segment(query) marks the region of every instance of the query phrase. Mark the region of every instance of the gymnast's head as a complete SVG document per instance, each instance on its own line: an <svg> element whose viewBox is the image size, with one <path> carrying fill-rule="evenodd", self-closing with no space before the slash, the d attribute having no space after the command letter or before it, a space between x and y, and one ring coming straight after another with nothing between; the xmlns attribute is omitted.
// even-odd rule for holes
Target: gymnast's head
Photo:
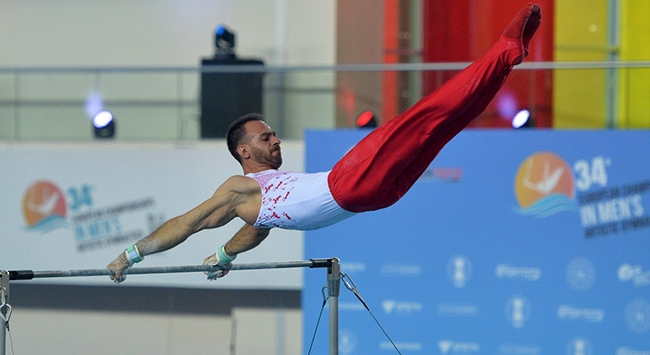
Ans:
<svg viewBox="0 0 650 355"><path fill-rule="evenodd" d="M282 159L280 146L281 140L276 137L276 133L265 123L262 115L256 113L252 113L240 117L231 123L227 131L226 139L228 148L233 157L246 169L246 166L256 168L260 166L278 170L282 163Z"/></svg>

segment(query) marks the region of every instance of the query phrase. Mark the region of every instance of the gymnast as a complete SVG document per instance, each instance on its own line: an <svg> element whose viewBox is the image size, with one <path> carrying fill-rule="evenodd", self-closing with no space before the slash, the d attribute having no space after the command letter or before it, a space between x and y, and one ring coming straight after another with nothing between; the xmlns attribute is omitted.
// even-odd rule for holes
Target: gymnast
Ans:
<svg viewBox="0 0 650 355"><path fill-rule="evenodd" d="M513 19L496 43L480 58L434 92L425 97L403 113L372 131L327 172L307 173L279 171L282 161L280 140L259 114L250 114L239 118L232 123L227 132L227 143L229 151L242 166L244 175L232 176L223 183L210 198L185 214L172 218L151 234L128 248L106 267L112 272L110 278L118 284L127 278L123 271L140 261L147 255L171 249L186 240L189 236L202 230L221 227L238 216L246 224L225 244L204 260L204 264L219 266L219 270L208 273L208 278L213 280L226 275L236 256L259 245L269 234L271 228L306 230L322 228L346 219L357 213L382 209L395 203L409 190L445 145L483 111L498 91L514 66L522 62L528 51L530 41L540 24L541 10L540 5L529 3Z"/></svg>

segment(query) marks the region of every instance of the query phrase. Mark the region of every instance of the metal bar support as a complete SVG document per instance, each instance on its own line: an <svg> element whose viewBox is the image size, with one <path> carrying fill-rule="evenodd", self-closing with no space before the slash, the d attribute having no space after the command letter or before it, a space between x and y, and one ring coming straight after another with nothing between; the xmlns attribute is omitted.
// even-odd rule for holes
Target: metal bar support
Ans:
<svg viewBox="0 0 650 355"><path fill-rule="evenodd" d="M0 273L0 318L1 320L0 325L2 328L0 331L0 355L5 355L6 349L6 336L8 327L8 323L10 314L10 310L8 302L9 298L9 280L10 282L9 272L3 269Z"/></svg>
<svg viewBox="0 0 650 355"><path fill-rule="evenodd" d="M328 268L327 283L328 287L329 307L329 339L330 355L338 355L338 347L339 343L338 334L339 327L338 322L338 315L340 287L340 266L338 258L334 258L331 263L331 267Z"/></svg>

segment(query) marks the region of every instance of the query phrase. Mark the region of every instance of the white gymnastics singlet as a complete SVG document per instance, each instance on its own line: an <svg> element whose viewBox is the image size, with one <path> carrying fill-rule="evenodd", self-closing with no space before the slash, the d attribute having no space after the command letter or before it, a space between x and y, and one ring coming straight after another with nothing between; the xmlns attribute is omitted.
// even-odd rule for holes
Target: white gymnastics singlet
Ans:
<svg viewBox="0 0 650 355"><path fill-rule="evenodd" d="M312 173L289 172L274 170L268 170L263 172L246 174L246 176L255 179L259 184L262 191L262 201L260 211L254 226L260 228L270 228L277 227L285 229L308 230L323 228L353 216L355 213L343 210L333 198L329 188L327 178L330 172Z"/></svg>

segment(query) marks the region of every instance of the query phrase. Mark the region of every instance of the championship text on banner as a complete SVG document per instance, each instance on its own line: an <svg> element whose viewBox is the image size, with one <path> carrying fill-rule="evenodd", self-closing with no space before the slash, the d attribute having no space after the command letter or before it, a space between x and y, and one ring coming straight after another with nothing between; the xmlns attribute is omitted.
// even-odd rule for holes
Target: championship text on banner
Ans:
<svg viewBox="0 0 650 355"><path fill-rule="evenodd" d="M650 354L650 131L464 131L448 144L411 190L397 204L381 211L360 214L326 229L306 232L306 255L335 255L342 259L341 271L351 276L368 305L403 353L442 354L555 354L584 355L607 354ZM342 288L340 300L340 354L371 354L394 353L393 347L353 294ZM307 168L309 172L329 170L368 130L313 131L306 133ZM306 275L303 299L305 344L309 344L322 299L319 292L322 281L317 275ZM327 342L321 333L315 344Z"/></svg>
<svg viewBox="0 0 650 355"><path fill-rule="evenodd" d="M227 150L225 141L181 145L167 144L122 143L118 145L100 144L51 144L9 143L0 145L0 193L4 197L0 209L0 269L15 270L25 269L34 270L93 269L104 267L130 245L149 234L167 220L184 213L209 198L228 177L242 174L241 168ZM243 273L214 282L208 282L204 274L133 275L122 285L127 286L151 285L155 286L296 289L302 289L302 269L271 271L260 270ZM139 266L198 265L235 234L244 222L236 220L222 228L199 232L172 250L148 256ZM302 232L275 230L260 247L241 255L236 261L241 263L303 259ZM283 142L286 169L303 170L303 147L301 143ZM107 277L95 278L71 278L29 281L36 283L113 284Z"/></svg>

